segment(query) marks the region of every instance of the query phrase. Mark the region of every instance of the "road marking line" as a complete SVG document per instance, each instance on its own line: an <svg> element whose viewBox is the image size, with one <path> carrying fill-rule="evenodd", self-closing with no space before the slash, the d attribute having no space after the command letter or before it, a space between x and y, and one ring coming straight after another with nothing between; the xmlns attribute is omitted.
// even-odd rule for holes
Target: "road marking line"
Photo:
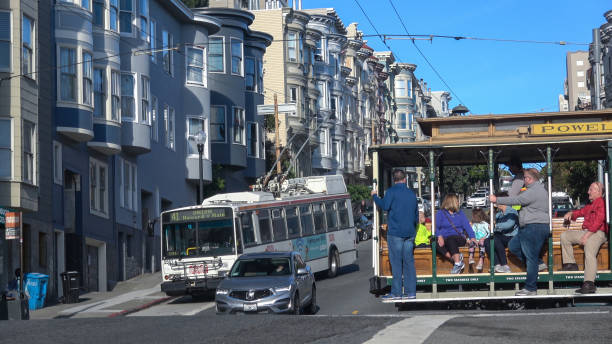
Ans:
<svg viewBox="0 0 612 344"><path fill-rule="evenodd" d="M418 316L406 319L395 323L383 329L374 335L371 339L366 342L370 344L381 343L389 344L394 343L402 344L409 343L423 343L434 331L448 320L457 317L450 315L429 315L427 316Z"/></svg>
<svg viewBox="0 0 612 344"><path fill-rule="evenodd" d="M531 316L554 315L581 315L604 314L609 314L611 311L579 311L575 312L548 312L526 313L522 313L524 312L518 313L490 313L476 314L472 315L466 314L463 316L474 317L498 317L521 316Z"/></svg>

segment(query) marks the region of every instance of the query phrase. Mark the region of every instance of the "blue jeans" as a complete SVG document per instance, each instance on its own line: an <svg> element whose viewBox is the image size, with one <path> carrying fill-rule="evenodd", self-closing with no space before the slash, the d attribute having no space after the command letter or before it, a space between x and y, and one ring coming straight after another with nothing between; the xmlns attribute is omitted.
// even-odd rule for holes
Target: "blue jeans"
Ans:
<svg viewBox="0 0 612 344"><path fill-rule="evenodd" d="M389 235L387 237L389 252L389 258L391 266L393 280L392 283L391 294L398 296L405 295L412 296L416 296L416 272L413 252L414 250L414 237L405 238ZM402 285L405 290L402 294Z"/></svg>
<svg viewBox="0 0 612 344"><path fill-rule="evenodd" d="M525 289L532 291L537 291L538 265L543 262L540 256L540 251L548 238L550 233L549 228L549 224L535 223L537 224L528 224L520 228L519 232L510 241L508 245L509 250L523 262L526 264L527 272L527 276L525 284Z"/></svg>

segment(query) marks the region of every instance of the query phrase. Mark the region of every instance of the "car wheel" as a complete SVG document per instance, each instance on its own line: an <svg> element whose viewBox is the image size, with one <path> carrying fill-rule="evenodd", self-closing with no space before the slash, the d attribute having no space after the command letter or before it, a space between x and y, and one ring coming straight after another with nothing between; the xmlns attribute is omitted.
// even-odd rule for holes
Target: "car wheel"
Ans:
<svg viewBox="0 0 612 344"><path fill-rule="evenodd" d="M331 253L329 258L329 262L328 277L332 278L337 276L338 271L339 259L338 255L337 250L333 249Z"/></svg>
<svg viewBox="0 0 612 344"><path fill-rule="evenodd" d="M299 295L297 291L295 292L293 299L293 310L292 314L296 315L300 315L301 313L301 307Z"/></svg>
<svg viewBox="0 0 612 344"><path fill-rule="evenodd" d="M316 288L313 284L312 288L312 292L311 301L309 305L308 310L309 314L315 314L317 310L316 295Z"/></svg>

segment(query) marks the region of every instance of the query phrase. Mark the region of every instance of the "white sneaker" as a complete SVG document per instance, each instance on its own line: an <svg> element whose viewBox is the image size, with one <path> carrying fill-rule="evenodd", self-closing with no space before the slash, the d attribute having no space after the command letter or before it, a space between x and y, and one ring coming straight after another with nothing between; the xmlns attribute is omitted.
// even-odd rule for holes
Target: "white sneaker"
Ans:
<svg viewBox="0 0 612 344"><path fill-rule="evenodd" d="M521 289L515 293L515 296L533 296L537 295L537 291L532 291L525 289Z"/></svg>
<svg viewBox="0 0 612 344"><path fill-rule="evenodd" d="M461 260L458 266L458 264L454 264L452 270L451 269L451 274L457 274L461 273L465 266L464 262L462 261Z"/></svg>
<svg viewBox="0 0 612 344"><path fill-rule="evenodd" d="M512 272L511 268L507 265L503 265L505 266L502 266L503 272L506 273L510 273Z"/></svg>
<svg viewBox="0 0 612 344"><path fill-rule="evenodd" d="M502 266L498 264L496 266L495 264L494 271L499 273L503 273L505 272Z"/></svg>
<svg viewBox="0 0 612 344"><path fill-rule="evenodd" d="M538 265L538 270L539 272L547 270L548 268L547 264L543 263L542 263Z"/></svg>

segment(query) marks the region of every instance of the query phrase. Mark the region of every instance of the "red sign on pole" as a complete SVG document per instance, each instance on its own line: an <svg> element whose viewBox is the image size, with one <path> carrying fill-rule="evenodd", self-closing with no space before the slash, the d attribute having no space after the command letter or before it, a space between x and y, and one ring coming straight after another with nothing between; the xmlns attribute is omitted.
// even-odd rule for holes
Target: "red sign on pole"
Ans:
<svg viewBox="0 0 612 344"><path fill-rule="evenodd" d="M6 224L5 225L6 229L5 238L7 240L19 239L20 237L21 217L19 212L7 212L5 216L6 220Z"/></svg>

